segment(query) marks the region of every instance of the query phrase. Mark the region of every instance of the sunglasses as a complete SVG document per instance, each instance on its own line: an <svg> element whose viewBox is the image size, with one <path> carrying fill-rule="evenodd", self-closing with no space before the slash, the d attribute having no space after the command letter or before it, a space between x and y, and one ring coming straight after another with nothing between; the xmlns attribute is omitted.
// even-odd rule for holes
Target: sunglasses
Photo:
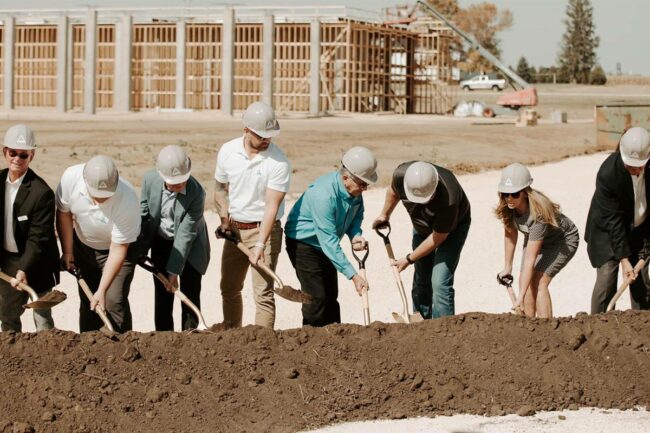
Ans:
<svg viewBox="0 0 650 433"><path fill-rule="evenodd" d="M521 191L516 191L518 192L510 193L500 193L500 196L504 199L511 197L514 199L518 199L520 195Z"/></svg>
<svg viewBox="0 0 650 433"><path fill-rule="evenodd" d="M21 159L25 160L25 159L29 158L30 154L25 152L18 152L15 150L12 149L8 150L8 153L11 158L13 158L17 156Z"/></svg>
<svg viewBox="0 0 650 433"><path fill-rule="evenodd" d="M354 182L354 183L362 189L364 189L368 188L369 184L365 182L353 175L350 176L350 177Z"/></svg>

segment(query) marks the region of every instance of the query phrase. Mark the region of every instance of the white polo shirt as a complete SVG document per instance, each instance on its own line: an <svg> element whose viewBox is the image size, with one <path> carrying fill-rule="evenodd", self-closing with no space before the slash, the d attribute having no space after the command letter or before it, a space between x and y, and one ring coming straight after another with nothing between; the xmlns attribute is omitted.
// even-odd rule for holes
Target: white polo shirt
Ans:
<svg viewBox="0 0 650 433"><path fill-rule="evenodd" d="M81 242L91 248L99 250L108 250L112 242L120 244L126 244L134 242L140 233L140 204L135 190L131 184L120 177L116 193L103 203L95 204L87 190L83 177L83 169L85 164L79 164L66 169L57 188L56 195L56 207L59 211L73 213L75 232Z"/></svg>
<svg viewBox="0 0 650 433"><path fill-rule="evenodd" d="M242 222L260 222L264 216L266 188L270 188L277 191L286 193L289 189L291 170L290 164L284 153L273 142L269 145L268 149L256 155L251 160L245 152L243 137L239 137L224 144L218 152L215 174L215 178L219 183L228 183L229 213L232 219ZM276 220L282 218L284 211L284 200L277 211Z"/></svg>

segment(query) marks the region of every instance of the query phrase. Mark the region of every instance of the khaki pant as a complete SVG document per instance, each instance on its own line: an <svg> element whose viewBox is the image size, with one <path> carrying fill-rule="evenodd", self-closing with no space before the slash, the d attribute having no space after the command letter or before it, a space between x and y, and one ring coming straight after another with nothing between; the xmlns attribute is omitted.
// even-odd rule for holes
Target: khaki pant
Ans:
<svg viewBox="0 0 650 433"><path fill-rule="evenodd" d="M242 318L243 306L241 293L246 275L250 265L248 257L238 249L234 243L226 241L223 251L221 266L221 281L220 285L223 303L224 322L227 326L236 327L242 327ZM255 325L273 329L275 320L274 283L272 278L251 268L253 284L254 298L256 306ZM276 221L272 229L270 237L267 241L264 253L264 261L274 270L276 269L277 261L281 248L283 231L279 221ZM259 228L239 231L239 235L244 245L252 249L259 236Z"/></svg>

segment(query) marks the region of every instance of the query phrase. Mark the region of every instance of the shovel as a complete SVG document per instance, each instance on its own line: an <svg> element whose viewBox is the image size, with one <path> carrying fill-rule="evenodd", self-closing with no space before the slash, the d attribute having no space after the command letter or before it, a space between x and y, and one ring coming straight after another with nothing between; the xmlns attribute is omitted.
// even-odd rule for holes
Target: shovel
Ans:
<svg viewBox="0 0 650 433"><path fill-rule="evenodd" d="M505 286L508 292L512 305L514 313L518 315L522 314L521 308L515 308L516 302L516 296L512 287L512 284L515 278L510 274L505 275L502 277L497 273L497 280L499 284Z"/></svg>
<svg viewBox="0 0 650 433"><path fill-rule="evenodd" d="M313 301L313 297L309 294L286 285L282 281L279 277L267 264L261 261L253 267L260 269L273 278L278 287L274 288L274 293L283 298L290 301L306 304L311 304ZM218 236L234 243L247 257L251 257L251 252L234 233L230 232L230 233L223 231L219 227L214 233Z"/></svg>
<svg viewBox="0 0 650 433"><path fill-rule="evenodd" d="M367 246L365 250L365 254L360 258L356 253L353 246L352 250L352 254L355 259L358 263L359 269L359 274L363 279L367 281L365 263L367 258L369 254L369 246ZM364 321L364 325L367 326L371 323L369 308L369 303L367 290L363 290L362 295L362 301Z"/></svg>
<svg viewBox="0 0 650 433"><path fill-rule="evenodd" d="M180 300L183 303L187 306L194 312L198 319L199 323L196 329L200 331L208 330L208 327L200 310L180 289L174 288L173 292ZM153 274L166 288L170 287L170 283L165 275L154 267L152 261L149 257L145 257L138 261L138 264L145 269Z"/></svg>
<svg viewBox="0 0 650 433"><path fill-rule="evenodd" d="M399 323L416 323L424 320L421 313L408 314L408 303L403 283L400 274L395 266L392 265L392 261L396 259L389 239L391 228L390 224L386 223L384 226L375 228L376 233L383 239L389 259L389 263L401 297L403 309L401 314L394 312L392 314L394 320ZM382 229L387 229L386 233L382 233Z"/></svg>
<svg viewBox="0 0 650 433"><path fill-rule="evenodd" d="M628 278L624 278L624 280L612 299L609 303L606 310L608 312L614 309L616 303L625 291L631 282ZM647 258L639 260L634 268L635 272L638 274L641 272L645 264Z"/></svg>
<svg viewBox="0 0 650 433"><path fill-rule="evenodd" d="M97 306L94 311L100 318L105 325L99 330L106 335L112 337L116 334L113 326L105 311L101 306ZM75 276L77 280L79 285L86 296L91 303L92 301L93 294L85 280L83 278L79 269L75 267L72 271L68 270L68 272Z"/></svg>
<svg viewBox="0 0 650 433"><path fill-rule="evenodd" d="M23 283L19 283L18 288L23 291L26 292L31 300L31 302L23 305L23 308L40 309L50 309L55 306L64 301L67 297L65 293L57 290L53 290L40 298L38 296L34 289ZM0 278L8 283L11 283L12 277L1 271L0 272Z"/></svg>

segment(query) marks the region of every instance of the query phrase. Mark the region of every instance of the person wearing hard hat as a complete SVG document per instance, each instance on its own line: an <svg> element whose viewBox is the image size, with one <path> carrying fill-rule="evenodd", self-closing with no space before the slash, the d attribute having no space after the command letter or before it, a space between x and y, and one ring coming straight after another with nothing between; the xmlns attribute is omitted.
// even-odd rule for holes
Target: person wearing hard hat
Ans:
<svg viewBox="0 0 650 433"><path fill-rule="evenodd" d="M280 220L284 212L284 198L289 189L291 166L283 151L272 141L281 131L273 108L262 102L255 102L248 107L243 115L244 135L222 145L218 153L215 175L216 184L214 197L216 208L221 220L220 229L227 232L234 232L252 252L250 258L229 241L225 243L222 256L220 286L223 303L224 324L228 327L241 327L243 307L241 293L248 268L262 261L275 271L282 242L282 229ZM255 325L273 328L275 323L275 304L273 287L274 281L254 267L252 273L254 296L256 308Z"/></svg>
<svg viewBox="0 0 650 433"><path fill-rule="evenodd" d="M513 259L519 231L524 235L522 264L519 279L520 287L519 296L513 308L516 312L523 310L528 317L550 318L553 314L549 286L553 278L573 258L579 243L579 233L573 222L560 211L560 206L550 200L547 196L531 187L533 180L529 170L523 164L515 163L506 167L502 172L498 187L499 201L494 213L504 224L505 267L497 276L501 278L511 277Z"/></svg>
<svg viewBox="0 0 650 433"><path fill-rule="evenodd" d="M2 220L2 240L0 254L0 270L13 277L10 283L0 279L0 319L2 331L21 332L22 328L20 317L24 311L23 305L27 302L29 296L18 287L20 283L26 284L33 288L40 297L50 291L59 281L59 255L54 228L54 193L44 180L28 167L34 159L37 146L33 132L28 126L20 124L10 127L5 134L3 152L8 167L0 172L0 195L3 199L1 216ZM54 326L50 309L34 310L33 316L37 331L50 329Z"/></svg>
<svg viewBox="0 0 650 433"><path fill-rule="evenodd" d="M154 276L155 294L155 327L157 331L174 331L173 310L174 298L173 291L180 287L183 293L200 309L201 276L207 271L210 255L210 247L204 215L205 191L198 181L191 175L191 160L183 149L176 145L170 145L163 148L158 154L156 168L146 173L141 190L142 239L147 250L151 246L151 256L154 266L167 274L171 287L166 287ZM182 330L193 329L198 326L198 318L186 305L182 304L181 324Z"/></svg>
<svg viewBox="0 0 650 433"><path fill-rule="evenodd" d="M648 275L648 260L642 270L635 269L638 259L647 259L650 252L650 222L648 216L648 203L650 203L650 174L648 168L650 157L650 134L645 128L633 127L626 131L621 138L618 150L610 155L602 164L597 174L595 191L591 202L586 225L585 237L589 258L593 267L598 270L591 300L591 314L605 312L616 291L619 263L622 269L624 279L630 281L630 295L632 309L650 310L650 279Z"/></svg>
<svg viewBox="0 0 650 433"><path fill-rule="evenodd" d="M348 236L355 250L363 250L367 248L367 242L362 236L361 224L364 216L364 205L362 195L369 185L377 182L377 161L372 151L364 147L353 147L343 155L340 169L320 177L307 189L295 204L288 216L285 229L286 235L287 252L301 285L302 290L312 296L314 302L302 305L303 325L322 326L341 321L338 299L338 284L337 271L353 282L359 295L369 288L367 281L358 273L346 257L339 242L344 235Z"/></svg>
<svg viewBox="0 0 650 433"><path fill-rule="evenodd" d="M372 224L374 229L388 226L390 217L397 204L401 201L410 216L414 228L412 242L413 251L392 264L401 272L413 263L415 269L412 292L414 309L426 319L437 318L455 314L454 274L467 236L471 221L470 204L460 184L452 172L442 167L424 161L411 161L399 165L393 174L391 187L387 188L385 201L382 211Z"/></svg>
<svg viewBox="0 0 650 433"><path fill-rule="evenodd" d="M93 312L98 306L105 310L116 331L124 332L132 329L132 318L128 298L130 286L133 276L135 263L127 258L128 246L137 240L140 230L140 216L137 194L132 185L119 176L117 168L111 158L102 155L91 158L87 163L71 166L65 170L56 191L56 225L62 248L61 263L66 270L78 269L94 295L91 302L80 288L80 332L99 330L103 324L98 315Z"/></svg>

